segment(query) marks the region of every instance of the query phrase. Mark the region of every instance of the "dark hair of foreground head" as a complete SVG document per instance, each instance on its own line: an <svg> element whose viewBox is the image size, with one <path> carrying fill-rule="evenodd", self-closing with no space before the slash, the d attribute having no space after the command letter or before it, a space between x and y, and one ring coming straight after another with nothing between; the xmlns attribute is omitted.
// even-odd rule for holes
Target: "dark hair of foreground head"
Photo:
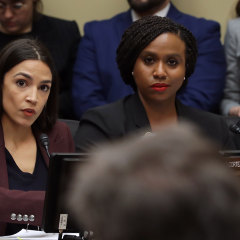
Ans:
<svg viewBox="0 0 240 240"><path fill-rule="evenodd" d="M70 204L79 224L95 232L96 237L103 240L131 240L135 239L140 240L224 240L228 239L235 240L240 240L240 194L239 181L227 167L218 154L217 149L210 141L199 134L198 130L191 126L187 125L179 127L171 127L162 130L158 133L142 139L134 139L104 148L102 152L96 154L87 165L78 171L74 180L70 197Z"/></svg>

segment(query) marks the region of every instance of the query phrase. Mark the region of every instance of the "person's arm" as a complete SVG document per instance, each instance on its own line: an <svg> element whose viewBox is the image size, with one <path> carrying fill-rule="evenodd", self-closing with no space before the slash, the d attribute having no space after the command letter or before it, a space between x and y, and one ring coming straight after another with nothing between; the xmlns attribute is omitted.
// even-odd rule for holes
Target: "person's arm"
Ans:
<svg viewBox="0 0 240 240"><path fill-rule="evenodd" d="M240 89L239 62L237 54L238 49L238 45L239 37L238 39L236 33L240 29L236 29L232 26L231 22L228 22L227 30L225 38L225 51L227 63L227 72L226 83L224 91L224 97L221 103L221 113L224 115L236 116L240 116L240 105L239 107L240 99Z"/></svg>
<svg viewBox="0 0 240 240"><path fill-rule="evenodd" d="M83 113L87 110L94 107L107 104L107 102L103 95L102 84L101 86L100 75L97 64L96 48L96 44L97 39L95 39L92 32L91 23L87 23L84 28L84 36L81 41L79 47L77 55L77 59L74 67L73 80L72 91L74 108L76 116L80 119Z"/></svg>
<svg viewBox="0 0 240 240"><path fill-rule="evenodd" d="M230 132L229 128L226 122L223 118L224 117L220 117L221 121L222 129L222 135L223 133L222 140L222 150L234 150L237 148L234 145L232 138L231 140Z"/></svg>
<svg viewBox="0 0 240 240"><path fill-rule="evenodd" d="M194 74L189 78L188 86L178 94L178 98L186 105L194 108L201 109L206 111L210 111L214 109L219 103L222 97L223 90L225 82L226 70L226 65L224 53L223 48L220 41L220 27L218 23L211 21L200 20L203 22L197 26L198 30L197 38L198 50L198 57L196 66Z"/></svg>
<svg viewBox="0 0 240 240"><path fill-rule="evenodd" d="M28 223L32 225L39 226L41 226L42 222L43 209L44 205L45 193L44 191L28 191L28 192L17 190L11 190L1 187L0 188L0 203L1 201L0 208L0 222L17 223ZM30 215L34 215L34 221L23 221L19 222L16 218L16 220L11 220L11 214L13 213L17 214L15 215L21 214L22 216L26 214L29 218Z"/></svg>

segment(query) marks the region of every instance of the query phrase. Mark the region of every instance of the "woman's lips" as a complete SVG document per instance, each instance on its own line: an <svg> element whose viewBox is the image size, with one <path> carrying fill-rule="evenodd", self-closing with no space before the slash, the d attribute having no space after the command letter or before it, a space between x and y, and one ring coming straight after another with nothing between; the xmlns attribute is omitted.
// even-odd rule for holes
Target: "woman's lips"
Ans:
<svg viewBox="0 0 240 240"><path fill-rule="evenodd" d="M5 24L9 27L11 27L15 26L15 23L14 22L8 22Z"/></svg>
<svg viewBox="0 0 240 240"><path fill-rule="evenodd" d="M34 109L26 108L28 109L24 109L22 110L25 115L25 116L30 117L35 114L36 114L36 111Z"/></svg>
<svg viewBox="0 0 240 240"><path fill-rule="evenodd" d="M156 83L152 85L151 84L151 89L155 90L153 91L161 92L166 90L169 86L168 84L162 83Z"/></svg>

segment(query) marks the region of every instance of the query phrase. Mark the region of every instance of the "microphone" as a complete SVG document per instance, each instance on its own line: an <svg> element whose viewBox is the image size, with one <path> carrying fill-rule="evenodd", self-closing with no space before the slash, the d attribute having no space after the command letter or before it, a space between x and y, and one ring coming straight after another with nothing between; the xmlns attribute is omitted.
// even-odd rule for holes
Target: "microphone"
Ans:
<svg viewBox="0 0 240 240"><path fill-rule="evenodd" d="M231 131L236 134L240 134L240 127L236 125L232 124L229 126L230 131Z"/></svg>
<svg viewBox="0 0 240 240"><path fill-rule="evenodd" d="M45 134L41 134L40 137L40 141L42 145L46 150L48 156L50 159L50 155L48 150L49 144L49 139L47 135Z"/></svg>

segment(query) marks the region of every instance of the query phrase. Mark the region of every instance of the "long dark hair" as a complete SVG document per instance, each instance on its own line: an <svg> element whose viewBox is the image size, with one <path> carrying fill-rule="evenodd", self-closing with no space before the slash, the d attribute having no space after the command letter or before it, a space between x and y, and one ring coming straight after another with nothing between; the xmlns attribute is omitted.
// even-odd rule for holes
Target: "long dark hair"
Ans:
<svg viewBox="0 0 240 240"><path fill-rule="evenodd" d="M19 39L9 43L9 44L4 47L0 53L0 117L4 112L2 100L2 88L5 74L15 66L22 62L26 60L39 60L43 62L50 68L52 75L52 81L51 90L46 104L44 108L38 118L35 122L41 130L46 130L51 129L56 122L57 118L58 106L58 87L59 83L58 76L54 63L50 54L47 49L43 45L43 44L36 40L30 39Z"/></svg>
<svg viewBox="0 0 240 240"><path fill-rule="evenodd" d="M239 0L236 6L236 12L238 17L240 17L240 0Z"/></svg>
<svg viewBox="0 0 240 240"><path fill-rule="evenodd" d="M38 20L40 17L43 10L43 4L41 0L36 0L38 1L34 1L33 4L33 20Z"/></svg>

